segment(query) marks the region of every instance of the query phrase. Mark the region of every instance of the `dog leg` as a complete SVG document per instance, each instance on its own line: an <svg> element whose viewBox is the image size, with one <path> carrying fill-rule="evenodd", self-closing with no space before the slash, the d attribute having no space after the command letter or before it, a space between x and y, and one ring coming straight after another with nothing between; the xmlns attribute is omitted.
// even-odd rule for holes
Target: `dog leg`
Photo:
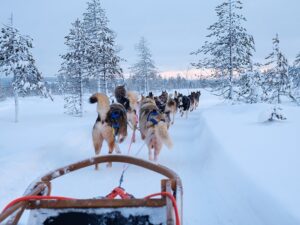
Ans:
<svg viewBox="0 0 300 225"><path fill-rule="evenodd" d="M140 131L142 141L143 140L145 140L146 136L141 132L143 131Z"/></svg>
<svg viewBox="0 0 300 225"><path fill-rule="evenodd" d="M171 124L173 125L175 120L175 113L173 111L172 116L172 120Z"/></svg>
<svg viewBox="0 0 300 225"><path fill-rule="evenodd" d="M98 131L94 129L92 134L93 138L93 142L96 156L98 156L100 154L103 142L103 140L104 140L102 136ZM95 169L98 170L98 164L95 164Z"/></svg>
<svg viewBox="0 0 300 225"><path fill-rule="evenodd" d="M136 141L136 129L135 127L133 131L132 142L135 143Z"/></svg>
<svg viewBox="0 0 300 225"><path fill-rule="evenodd" d="M154 148L154 161L157 162L158 158L158 156L160 153L162 147L162 143L157 141L156 142Z"/></svg>
<svg viewBox="0 0 300 225"><path fill-rule="evenodd" d="M152 150L151 146L148 146L148 159L151 161L153 161L153 157Z"/></svg>
<svg viewBox="0 0 300 225"><path fill-rule="evenodd" d="M121 151L118 143L115 143L115 149L117 154L121 154L122 152Z"/></svg>
<svg viewBox="0 0 300 225"><path fill-rule="evenodd" d="M109 150L109 154L112 154L115 147L115 143L113 137L112 140L110 140L108 144ZM108 168L111 168L112 166L112 162L108 162L107 165Z"/></svg>

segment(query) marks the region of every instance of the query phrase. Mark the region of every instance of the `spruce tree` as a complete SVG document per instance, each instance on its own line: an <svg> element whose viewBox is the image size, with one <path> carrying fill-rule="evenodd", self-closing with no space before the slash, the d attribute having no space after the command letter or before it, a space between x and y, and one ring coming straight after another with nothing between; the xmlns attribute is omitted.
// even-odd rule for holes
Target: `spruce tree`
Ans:
<svg viewBox="0 0 300 225"><path fill-rule="evenodd" d="M4 89L2 85L2 81L0 76L0 101L1 101L5 100L5 96Z"/></svg>
<svg viewBox="0 0 300 225"><path fill-rule="evenodd" d="M41 74L35 65L35 61L31 53L31 48L33 48L32 41L31 37L25 36L20 34L19 31L11 26L5 26L1 29L0 40L0 67L6 76L12 76L13 78L12 84L14 92L15 104L15 122L18 122L19 113L19 95L24 96L30 92L34 91L45 97L49 97L52 99L45 85Z"/></svg>
<svg viewBox="0 0 300 225"><path fill-rule="evenodd" d="M293 91L297 97L298 98L300 98L300 52L296 57L295 61L294 62L293 66L290 67L290 74L292 81L292 87Z"/></svg>
<svg viewBox="0 0 300 225"><path fill-rule="evenodd" d="M273 40L273 51L266 57L267 63L266 61L265 65L268 69L264 73L265 78L264 79L264 85L266 100L269 102L281 103L281 96L288 96L294 99L291 93L291 77L289 74L289 67L287 59L281 51L279 47L279 39L277 33L276 36Z"/></svg>
<svg viewBox="0 0 300 225"><path fill-rule="evenodd" d="M106 15L104 10L101 6L100 0L93 0L87 3L88 5L86 12L84 14L84 27L86 35L89 41L89 48L87 52L87 56L89 65L89 72L88 70L89 77L93 77L97 79L98 85L98 92L102 91L107 94L108 90L108 85L116 83L119 79L123 79L122 70L119 63L123 60L118 56L118 51L116 47L115 41L116 35L108 26L109 21Z"/></svg>
<svg viewBox="0 0 300 225"><path fill-rule="evenodd" d="M218 91L220 95L227 99L233 99L234 74L239 74L248 68L251 61L252 53L254 50L254 40L252 36L248 34L246 29L241 25L247 19L241 14L239 12L242 8L242 2L238 0L227 0L227 1L217 6L215 10L219 20L212 25L208 29L210 33L206 36L210 39L205 42L203 46L197 51L190 53L196 55L201 54L205 56L196 63L192 63L193 66L199 69L205 68L214 71L213 76L222 81L220 86L214 91Z"/></svg>
<svg viewBox="0 0 300 225"><path fill-rule="evenodd" d="M252 66L247 70L243 73L240 74L239 79L237 83L237 100L240 101L251 104L259 102L262 100L263 90L262 88L263 78L261 71L261 65L257 63Z"/></svg>
<svg viewBox="0 0 300 225"><path fill-rule="evenodd" d="M71 115L78 116L83 116L83 82L86 75L87 68L86 53L88 44L88 40L86 39L85 32L83 28L82 23L77 19L72 25L69 35L65 37L65 43L68 48L68 52L62 56L63 62L61 66L60 75L59 77L63 84L64 95L65 105L64 105L66 113Z"/></svg>
<svg viewBox="0 0 300 225"><path fill-rule="evenodd" d="M132 77L137 85L138 85L140 91L145 92L143 93L148 94L149 90L149 83L154 80L157 79L158 75L157 74L157 70L154 64L151 53L146 40L144 37L142 37L136 47L138 58L138 62L133 65L130 69L132 74Z"/></svg>

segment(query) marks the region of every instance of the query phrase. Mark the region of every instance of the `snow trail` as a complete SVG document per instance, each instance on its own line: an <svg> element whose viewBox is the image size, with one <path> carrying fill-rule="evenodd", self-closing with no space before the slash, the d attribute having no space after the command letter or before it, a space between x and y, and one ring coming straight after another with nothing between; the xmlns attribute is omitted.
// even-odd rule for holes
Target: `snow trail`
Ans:
<svg viewBox="0 0 300 225"><path fill-rule="evenodd" d="M224 148L224 143L216 133L216 127L212 122L214 116L222 117L224 113L221 109L224 104L210 95L204 92L197 110L188 114L188 119L176 116L175 123L169 130L175 146L171 151L164 147L159 156L159 163L168 167L177 172L182 179L184 188L184 224L189 225L234 225L283 225L295 225L300 223L281 203L258 185L240 166ZM0 164L0 208L13 199L22 195L28 185L38 177L52 170L89 157L94 156L91 138L91 130L96 118L95 105L86 105L86 111L83 118L72 118L62 114L62 100L58 97L54 103L42 99L38 99L39 109L35 111L30 110L36 105L36 98L30 98L22 100L20 123L16 124L8 122L13 109L1 108L0 126L6 128L4 133L1 129L0 142ZM53 181L53 195L59 195L78 198L87 198L105 195L118 185L120 177L124 164L114 163L112 168L108 169L105 165L101 165L100 170L96 171L91 167L64 176ZM123 186L128 192L133 194L137 197L142 197L160 190L160 180L162 176L131 165L125 174ZM132 145L131 155L135 154L143 144L137 132L137 143ZM127 153L131 135L130 131L127 140L121 146L123 154ZM148 150L144 147L138 156L147 160ZM101 154L107 154L107 146L104 144ZM234 131L233 135L238 133L240 131ZM210 114L213 118L207 119ZM27 222L25 217L24 224Z"/></svg>

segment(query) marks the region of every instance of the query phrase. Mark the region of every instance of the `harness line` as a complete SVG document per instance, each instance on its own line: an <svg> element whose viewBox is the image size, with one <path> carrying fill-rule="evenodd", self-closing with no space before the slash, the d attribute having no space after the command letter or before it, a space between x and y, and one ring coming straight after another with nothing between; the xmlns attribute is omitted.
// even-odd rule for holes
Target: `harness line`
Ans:
<svg viewBox="0 0 300 225"><path fill-rule="evenodd" d="M127 170L130 166L130 164L125 164L124 163L123 168L119 181L119 186L117 187L121 187L124 180L124 175ZM153 134L149 135L141 146L135 154L134 156L137 156L141 151L148 141L152 138ZM133 141L131 139L131 142L128 149L128 153L127 154L129 155L131 147Z"/></svg>

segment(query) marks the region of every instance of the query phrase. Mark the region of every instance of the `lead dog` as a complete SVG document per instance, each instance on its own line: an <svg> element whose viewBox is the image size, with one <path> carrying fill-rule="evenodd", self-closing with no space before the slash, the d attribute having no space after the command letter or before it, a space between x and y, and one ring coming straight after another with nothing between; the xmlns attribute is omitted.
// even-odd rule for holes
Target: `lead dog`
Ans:
<svg viewBox="0 0 300 225"><path fill-rule="evenodd" d="M123 142L127 135L127 121L126 110L122 105L118 103L114 103L110 105L108 97L105 94L97 93L90 97L90 103L97 103L97 108L98 116L94 125L92 133L94 147L96 156L100 154L102 146L104 139L108 144L109 154L112 154L113 150L116 149L116 153L120 153L119 145L117 144ZM94 169L98 169L98 164L96 164ZM111 166L111 163L108 163L108 166Z"/></svg>
<svg viewBox="0 0 300 225"><path fill-rule="evenodd" d="M146 98L141 101L140 108L139 120L141 136L144 141L145 141L148 148L149 160L157 161L157 159L163 145L164 143L168 148L172 148L172 141L169 135L167 125L164 114L160 113L158 108L156 105L154 99Z"/></svg>

